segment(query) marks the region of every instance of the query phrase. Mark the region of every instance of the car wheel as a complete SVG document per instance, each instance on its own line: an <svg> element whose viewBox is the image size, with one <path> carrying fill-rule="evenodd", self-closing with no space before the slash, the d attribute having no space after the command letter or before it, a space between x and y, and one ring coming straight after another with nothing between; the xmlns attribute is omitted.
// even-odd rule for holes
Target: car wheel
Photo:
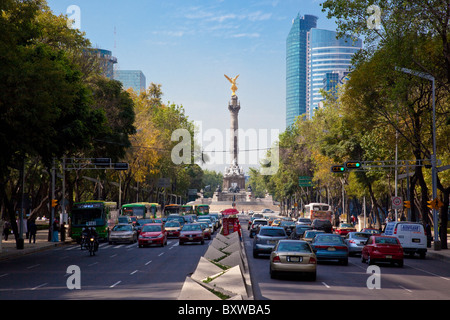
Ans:
<svg viewBox="0 0 450 320"><path fill-rule="evenodd" d="M399 260L398 263L397 263L400 268L402 268L404 264L404 261L403 260Z"/></svg>
<svg viewBox="0 0 450 320"><path fill-rule="evenodd" d="M310 275L310 280L312 281L316 281L317 275L317 273L315 272Z"/></svg>
<svg viewBox="0 0 450 320"><path fill-rule="evenodd" d="M362 263L366 263L366 259L365 259L363 254L361 252L361 261Z"/></svg>
<svg viewBox="0 0 450 320"><path fill-rule="evenodd" d="M259 258L259 253L258 255L257 251L253 250L253 257L255 258Z"/></svg>
<svg viewBox="0 0 450 320"><path fill-rule="evenodd" d="M271 279L276 279L277 275L275 271L273 271L271 267L270 268L269 270Z"/></svg>
<svg viewBox="0 0 450 320"><path fill-rule="evenodd" d="M205 240L201 240L201 245L204 245L205 242L203 241Z"/></svg>
<svg viewBox="0 0 450 320"><path fill-rule="evenodd" d="M349 265L348 264L348 259L343 259L339 261L341 262L340 263L345 266Z"/></svg>
<svg viewBox="0 0 450 320"><path fill-rule="evenodd" d="M374 265L375 263L375 261L369 257L371 256L369 254L368 256L367 263L370 265Z"/></svg>

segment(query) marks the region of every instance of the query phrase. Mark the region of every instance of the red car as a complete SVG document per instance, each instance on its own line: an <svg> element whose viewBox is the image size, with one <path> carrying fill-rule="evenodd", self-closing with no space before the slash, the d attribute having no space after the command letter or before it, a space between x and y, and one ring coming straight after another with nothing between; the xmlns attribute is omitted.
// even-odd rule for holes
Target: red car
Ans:
<svg viewBox="0 0 450 320"><path fill-rule="evenodd" d="M190 224L185 224L181 230L179 238L179 245L183 245L187 242L200 242L203 246L205 236L201 225L197 223L194 223Z"/></svg>
<svg viewBox="0 0 450 320"><path fill-rule="evenodd" d="M197 223L201 224L204 232L204 237L209 240L211 240L212 236L211 234L211 230L208 223L204 222L199 222Z"/></svg>
<svg viewBox="0 0 450 320"><path fill-rule="evenodd" d="M401 267L403 267L403 257L404 259L403 249L399 241L396 237L384 236L370 236L362 250L361 259L362 263L366 262L370 265L375 264L375 262L390 262L391 264L396 263Z"/></svg>
<svg viewBox="0 0 450 320"><path fill-rule="evenodd" d="M141 249L144 246L152 245L154 244L163 246L167 244L167 233L165 229L164 224L156 223L152 223L150 224L145 224L142 228L138 240L138 245Z"/></svg>
<svg viewBox="0 0 450 320"><path fill-rule="evenodd" d="M348 223L341 223L340 226L335 229L335 233L340 235L343 236L347 235L350 232L356 232L356 229L352 224Z"/></svg>

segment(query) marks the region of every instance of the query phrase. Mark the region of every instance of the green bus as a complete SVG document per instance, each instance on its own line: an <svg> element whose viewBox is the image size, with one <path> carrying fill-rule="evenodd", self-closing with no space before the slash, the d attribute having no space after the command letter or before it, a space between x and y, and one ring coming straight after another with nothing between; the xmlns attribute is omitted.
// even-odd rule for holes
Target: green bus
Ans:
<svg viewBox="0 0 450 320"><path fill-rule="evenodd" d="M131 216L135 217L139 219L154 218L159 218L161 214L161 208L159 204L155 203L140 202L138 203L134 203L122 205L121 214L119 215L126 216Z"/></svg>
<svg viewBox="0 0 450 320"><path fill-rule="evenodd" d="M95 227L95 228L100 240L108 240L109 231L108 221L111 217L110 207L109 203L102 201L85 201L87 202L74 203L70 216L70 229L69 234L72 239L78 242L81 242L81 237L82 229L86 227Z"/></svg>
<svg viewBox="0 0 450 320"><path fill-rule="evenodd" d="M210 209L209 205L204 204L200 204L195 206L195 213L199 216L204 215L208 215L209 213L209 209Z"/></svg>
<svg viewBox="0 0 450 320"><path fill-rule="evenodd" d="M194 209L192 205L181 205L180 210L180 214L185 215L195 214L194 213Z"/></svg>

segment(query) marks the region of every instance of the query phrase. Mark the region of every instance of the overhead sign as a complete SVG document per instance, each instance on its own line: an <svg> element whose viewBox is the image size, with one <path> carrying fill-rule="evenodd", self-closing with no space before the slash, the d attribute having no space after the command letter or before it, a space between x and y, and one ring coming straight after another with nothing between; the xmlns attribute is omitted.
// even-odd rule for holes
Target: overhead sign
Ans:
<svg viewBox="0 0 450 320"><path fill-rule="evenodd" d="M304 176L300 176L299 179L299 186L302 187L312 187L313 185L312 181L312 177Z"/></svg>

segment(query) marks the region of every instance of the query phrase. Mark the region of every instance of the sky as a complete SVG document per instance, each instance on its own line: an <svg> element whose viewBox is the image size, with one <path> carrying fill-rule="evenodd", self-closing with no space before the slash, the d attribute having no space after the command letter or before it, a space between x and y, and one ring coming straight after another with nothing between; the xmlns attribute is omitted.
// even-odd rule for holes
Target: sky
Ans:
<svg viewBox="0 0 450 320"><path fill-rule="evenodd" d="M197 140L204 150L209 152L210 162L202 167L222 172L229 160L224 151L229 150L229 141L230 115L227 104L231 99L231 85L223 75L233 77L239 75L237 95L241 105L239 116L239 128L244 130L240 139L240 151L239 163L246 170L250 167L257 167L267 148L285 130L286 64L286 39L294 18L298 15L312 14L319 17L318 28L336 30L335 22L327 19L318 0L128 0L46 0L54 14L75 14L67 9L75 4L79 9L79 26L94 47L110 50L118 60L117 70L143 70L148 85L152 82L162 85L163 101L182 105L189 119L196 122L200 128Z"/></svg>

